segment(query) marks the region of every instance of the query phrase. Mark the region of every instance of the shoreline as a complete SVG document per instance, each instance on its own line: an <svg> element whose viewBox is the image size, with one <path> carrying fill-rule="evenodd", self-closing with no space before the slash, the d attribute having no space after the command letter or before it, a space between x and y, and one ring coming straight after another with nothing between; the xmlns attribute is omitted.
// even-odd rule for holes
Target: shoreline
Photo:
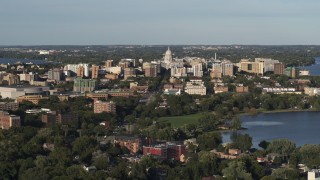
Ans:
<svg viewBox="0 0 320 180"><path fill-rule="evenodd" d="M242 112L244 113L239 113L238 116L256 116L260 114L267 114L278 113L293 112L320 112L320 110L312 109L281 109L277 110L273 110L271 111L263 110L257 110L257 113L254 114L250 113Z"/></svg>

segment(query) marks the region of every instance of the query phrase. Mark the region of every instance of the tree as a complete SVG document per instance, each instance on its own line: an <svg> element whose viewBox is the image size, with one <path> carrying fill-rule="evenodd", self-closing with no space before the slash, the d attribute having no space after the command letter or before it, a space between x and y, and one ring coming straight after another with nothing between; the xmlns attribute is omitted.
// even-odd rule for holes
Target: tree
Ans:
<svg viewBox="0 0 320 180"><path fill-rule="evenodd" d="M271 141L272 142L268 145L267 150L268 151L273 153L277 153L281 155L284 159L288 156L294 151L296 147L295 143L287 139L278 139Z"/></svg>
<svg viewBox="0 0 320 180"><path fill-rule="evenodd" d="M202 127L203 131L208 131L215 130L217 126L220 122L219 120L214 114L210 113L205 113L198 119L200 120L198 120L201 127Z"/></svg>
<svg viewBox="0 0 320 180"><path fill-rule="evenodd" d="M264 149L268 149L267 148L270 143L271 142L268 142L264 140L262 141L257 145L260 147Z"/></svg>
<svg viewBox="0 0 320 180"><path fill-rule="evenodd" d="M300 148L298 152L300 153L302 160L302 162L306 164L309 168L318 168L320 164L320 155L319 157L320 151L320 145L306 144Z"/></svg>
<svg viewBox="0 0 320 180"><path fill-rule="evenodd" d="M197 143L199 144L199 148L202 150L211 150L218 147L218 145L222 143L222 138L220 133L214 132L210 132L208 133L204 133L198 136L197 139Z"/></svg>
<svg viewBox="0 0 320 180"><path fill-rule="evenodd" d="M299 172L293 169L285 168L279 168L272 171L272 176L276 178L277 179L299 179Z"/></svg>
<svg viewBox="0 0 320 180"><path fill-rule="evenodd" d="M232 122L232 129L235 129L236 130L241 128L241 121L239 117L237 117L233 119Z"/></svg>
<svg viewBox="0 0 320 180"><path fill-rule="evenodd" d="M231 136L231 138L232 142L231 147L239 149L243 151L249 150L251 148L252 144L252 138L247 134L233 133Z"/></svg>
<svg viewBox="0 0 320 180"><path fill-rule="evenodd" d="M230 162L229 162L227 167L222 170L222 174L228 179L232 180L236 179L243 180L251 180L252 178L250 173L246 172L245 168L245 164L243 162L239 161L232 161Z"/></svg>

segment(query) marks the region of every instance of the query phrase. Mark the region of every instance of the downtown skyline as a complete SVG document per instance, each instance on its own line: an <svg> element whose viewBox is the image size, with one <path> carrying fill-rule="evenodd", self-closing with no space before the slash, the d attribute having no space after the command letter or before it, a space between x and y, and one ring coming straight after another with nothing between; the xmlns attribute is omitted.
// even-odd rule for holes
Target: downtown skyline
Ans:
<svg viewBox="0 0 320 180"><path fill-rule="evenodd" d="M228 45L232 44L255 45L320 45L320 38L317 33L320 26L316 21L320 14L317 10L320 6L320 2L313 0L304 1L298 0L272 0L268 1L252 0L236 0L220 1L216 0L188 1L177 0L171 1L167 0L152 2L146 0L128 1L121 0L115 1L105 1L97 0L89 1L81 0L77 1L71 0L66 2L61 0L49 2L37 0L31 0L27 2L3 2L0 8L0 20L1 24L0 37L0 45L189 45Z"/></svg>

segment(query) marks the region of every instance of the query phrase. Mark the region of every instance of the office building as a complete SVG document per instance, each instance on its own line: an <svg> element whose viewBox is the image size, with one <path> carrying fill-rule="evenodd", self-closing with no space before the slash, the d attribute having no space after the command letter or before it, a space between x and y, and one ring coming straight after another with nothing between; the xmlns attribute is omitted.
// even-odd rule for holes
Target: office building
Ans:
<svg viewBox="0 0 320 180"><path fill-rule="evenodd" d="M113 60L109 60L105 61L105 67L108 68L113 66Z"/></svg>
<svg viewBox="0 0 320 180"><path fill-rule="evenodd" d="M92 72L91 78L93 79L97 79L98 77L99 66L95 65L92 65L92 67L91 74Z"/></svg>
<svg viewBox="0 0 320 180"><path fill-rule="evenodd" d="M130 77L136 77L135 69L133 68L125 68L124 71L124 80L126 80Z"/></svg>
<svg viewBox="0 0 320 180"><path fill-rule="evenodd" d="M61 81L63 76L63 71L62 69L54 68L55 69L50 69L48 72L48 80L53 80L57 82Z"/></svg>
<svg viewBox="0 0 320 180"><path fill-rule="evenodd" d="M279 75L285 75L285 63L275 63L274 66L274 74Z"/></svg>
<svg viewBox="0 0 320 180"><path fill-rule="evenodd" d="M90 79L83 79L79 77L78 77L74 79L74 83L73 90L75 92L88 92L86 91L90 92L94 90L96 86L96 80Z"/></svg>
<svg viewBox="0 0 320 180"><path fill-rule="evenodd" d="M198 77L202 77L203 75L202 63L199 63L192 65L193 72L193 76Z"/></svg>

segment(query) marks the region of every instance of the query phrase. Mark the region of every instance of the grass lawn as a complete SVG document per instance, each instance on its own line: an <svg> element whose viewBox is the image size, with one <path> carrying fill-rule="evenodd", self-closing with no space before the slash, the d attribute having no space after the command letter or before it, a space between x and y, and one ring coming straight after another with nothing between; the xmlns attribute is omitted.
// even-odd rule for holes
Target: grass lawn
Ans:
<svg viewBox="0 0 320 180"><path fill-rule="evenodd" d="M198 119L202 116L202 113L197 113L199 114L196 114L180 116L163 117L159 118L159 122L162 122L171 123L171 126L175 128L185 126L183 125L192 124L196 124L198 123Z"/></svg>

